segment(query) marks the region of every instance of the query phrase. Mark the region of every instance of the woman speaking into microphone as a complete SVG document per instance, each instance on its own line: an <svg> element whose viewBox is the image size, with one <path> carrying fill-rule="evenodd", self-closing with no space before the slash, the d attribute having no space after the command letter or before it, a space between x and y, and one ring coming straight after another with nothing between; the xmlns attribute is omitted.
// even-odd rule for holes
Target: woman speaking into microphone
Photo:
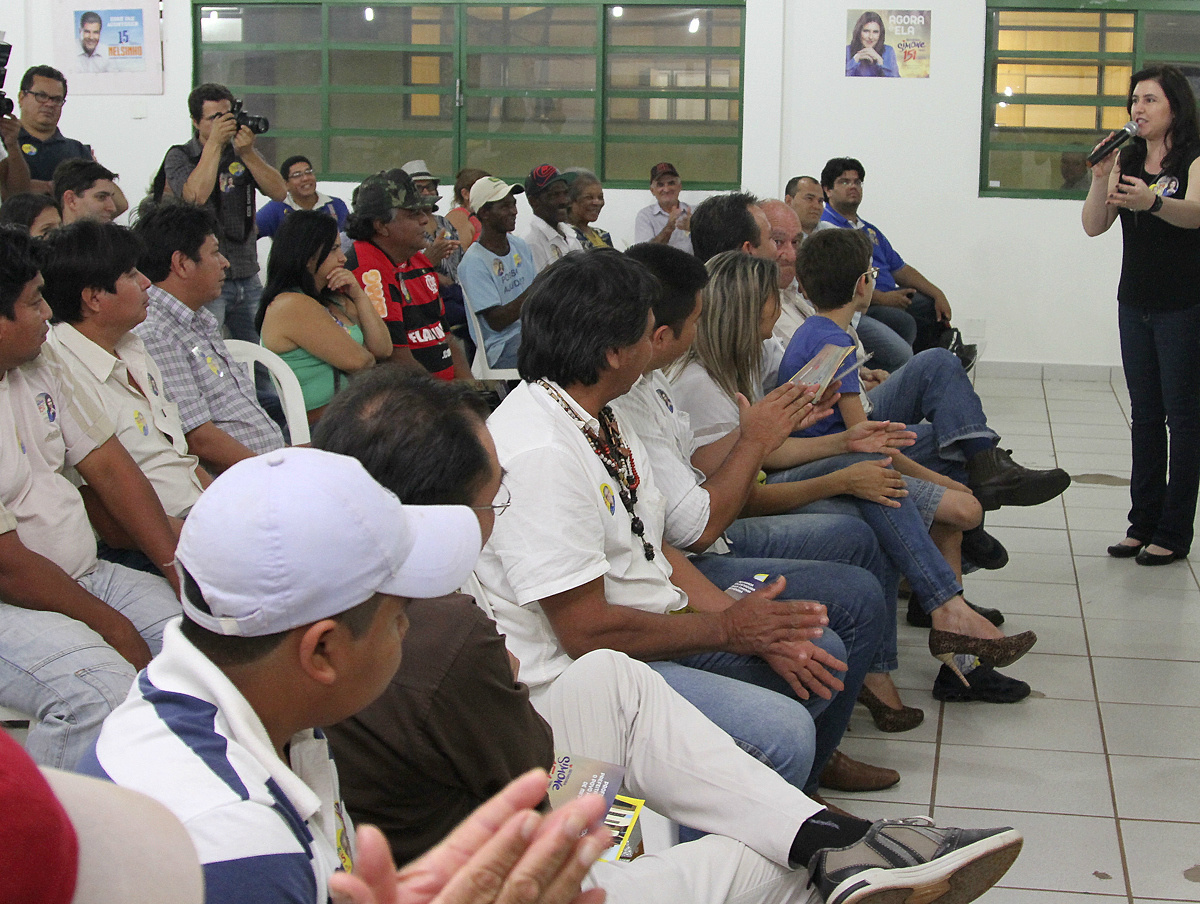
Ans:
<svg viewBox="0 0 1200 904"><path fill-rule="evenodd" d="M1130 524L1125 538L1107 550L1117 558L1135 557L1139 565L1166 565L1189 554L1200 476L1200 139L1195 98L1184 75L1174 66L1151 66L1132 75L1126 109L1138 129L1135 139L1096 162L1082 214L1083 229L1090 237L1102 234L1120 217L1123 239L1122 268L1118 290L1121 354L1132 408L1132 463Z"/></svg>

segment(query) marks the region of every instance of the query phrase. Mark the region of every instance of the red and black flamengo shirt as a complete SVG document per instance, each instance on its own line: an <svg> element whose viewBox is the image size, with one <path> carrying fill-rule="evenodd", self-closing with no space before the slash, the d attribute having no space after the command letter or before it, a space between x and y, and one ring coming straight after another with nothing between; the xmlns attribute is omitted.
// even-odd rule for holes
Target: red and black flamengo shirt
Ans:
<svg viewBox="0 0 1200 904"><path fill-rule="evenodd" d="M417 361L436 378L452 381L454 374L451 353L443 323L444 306L440 296L435 268L424 254L419 252L408 261L398 266L393 263L387 254L370 241L355 241L347 257L346 268L353 272L387 325L395 347L409 349Z"/></svg>

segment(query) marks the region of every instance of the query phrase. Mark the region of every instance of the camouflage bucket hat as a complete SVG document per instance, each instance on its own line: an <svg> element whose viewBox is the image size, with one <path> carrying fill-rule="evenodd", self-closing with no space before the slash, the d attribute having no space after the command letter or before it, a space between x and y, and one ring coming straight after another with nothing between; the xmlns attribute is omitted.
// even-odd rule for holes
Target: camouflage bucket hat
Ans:
<svg viewBox="0 0 1200 904"><path fill-rule="evenodd" d="M390 211L396 208L410 210L432 210L436 205L436 199L424 196L418 191L410 176L401 169L397 168L370 175L353 191L352 200L353 213L371 219L388 219Z"/></svg>

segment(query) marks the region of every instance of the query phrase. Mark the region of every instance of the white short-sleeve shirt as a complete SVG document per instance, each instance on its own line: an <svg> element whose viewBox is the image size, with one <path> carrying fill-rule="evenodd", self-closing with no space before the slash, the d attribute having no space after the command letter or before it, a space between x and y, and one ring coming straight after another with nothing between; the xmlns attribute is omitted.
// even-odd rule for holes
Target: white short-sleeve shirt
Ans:
<svg viewBox="0 0 1200 904"><path fill-rule="evenodd" d="M680 371L671 373L670 382L674 404L689 415L690 425L698 447L707 445L720 439L738 426L740 421L737 404L717 384L699 361L693 360Z"/></svg>
<svg viewBox="0 0 1200 904"><path fill-rule="evenodd" d="M23 545L55 563L75 580L89 573L96 565L96 542L81 498L75 486L62 474L66 468L73 467L114 434L113 427L96 398L75 383L52 349L44 345L37 358L0 376L0 532L16 530Z"/></svg>
<svg viewBox="0 0 1200 904"><path fill-rule="evenodd" d="M582 246L572 230L569 236L563 233L564 226L552 227L540 217L535 216L531 228L524 238L531 251L534 265L539 272L562 257L569 252L582 250Z"/></svg>
<svg viewBox="0 0 1200 904"><path fill-rule="evenodd" d="M647 450L654 472L656 482L666 499L665 540L679 549L687 549L700 538L707 526L711 512L711 498L703 486L706 476L691 464L691 457L697 446L691 430L689 415L674 402L672 388L659 370L640 378L626 395L614 400L612 406L625 424L630 425ZM708 551L726 553L729 547L719 539Z"/></svg>
<svg viewBox="0 0 1200 904"><path fill-rule="evenodd" d="M118 438L153 486L166 513L178 517L184 515L198 499L202 488L195 471L200 462L189 451L176 404L167 400L161 375L140 338L130 331L116 343L116 358L65 321L54 326L49 340L77 381L91 387L97 394L115 428Z"/></svg>
<svg viewBox="0 0 1200 904"><path fill-rule="evenodd" d="M574 420L543 387L524 382L511 392L488 420L513 503L496 521L494 530L474 571L484 591L486 608L492 611L512 653L521 661L521 677L533 690L550 682L571 663L538 601L603 576L606 602L661 614L687 605L687 595L670 581L672 569L662 552L665 501L654 482L652 466L638 437L618 415L618 425L641 479L635 511L644 523L644 537L655 549L654 559L646 561L641 540L632 533L630 516L619 498L617 481L611 477ZM599 424L557 386L558 394L596 429Z"/></svg>

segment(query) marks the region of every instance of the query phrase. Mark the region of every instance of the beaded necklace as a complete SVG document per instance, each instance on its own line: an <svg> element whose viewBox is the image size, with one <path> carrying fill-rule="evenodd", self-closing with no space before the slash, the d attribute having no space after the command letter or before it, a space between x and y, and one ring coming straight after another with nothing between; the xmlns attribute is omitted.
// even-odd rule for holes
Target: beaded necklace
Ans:
<svg viewBox="0 0 1200 904"><path fill-rule="evenodd" d="M537 380L538 384L552 396L579 427L609 474L618 484L621 502L631 518L631 532L641 541L645 560L652 561L655 557L655 549L645 538L644 524L635 511L640 478L631 451L622 441L616 419L611 409L607 406L602 407L598 417L602 432L607 434L610 441L606 440L593 429L547 380Z"/></svg>

